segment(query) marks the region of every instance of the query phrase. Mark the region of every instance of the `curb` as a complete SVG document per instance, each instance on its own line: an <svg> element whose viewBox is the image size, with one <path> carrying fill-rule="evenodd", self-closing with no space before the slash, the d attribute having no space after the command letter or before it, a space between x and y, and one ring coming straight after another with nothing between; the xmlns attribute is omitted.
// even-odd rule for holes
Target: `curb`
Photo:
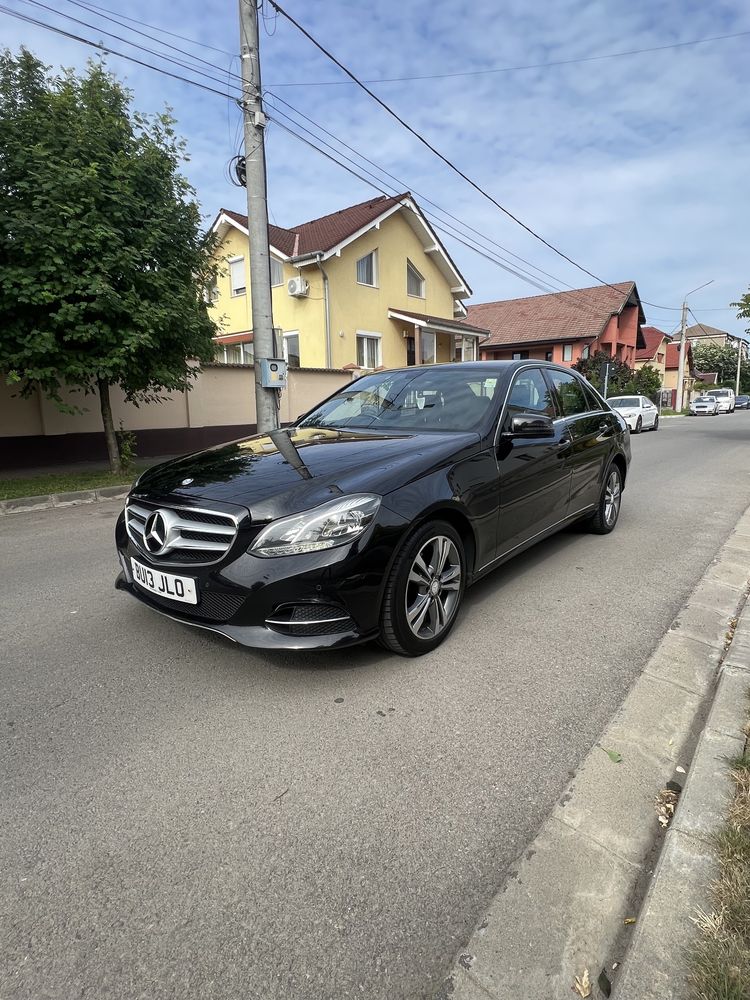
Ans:
<svg viewBox="0 0 750 1000"><path fill-rule="evenodd" d="M436 996L453 1000L503 1000L513 996L547 1000L570 1000L571 995L584 995L596 1000L610 995L614 963L620 966L632 933L631 925L649 888L662 844L677 828L665 835L659 824L655 800L670 779L682 782L715 690L734 622L746 602L750 556L750 511L748 507L663 638L600 739L591 750L533 842L527 846L457 960ZM591 992L581 994L574 991L575 976L581 977L587 969ZM750 661L750 624L743 624L743 641ZM644 992L614 996L621 1000L646 997ZM690 803L680 811L681 817L695 817ZM602 990L596 985L602 970L607 975ZM730 676L731 655L722 676ZM673 963L682 956L671 952ZM672 995L661 991L660 1000Z"/></svg>
<svg viewBox="0 0 750 1000"><path fill-rule="evenodd" d="M22 513L62 507L66 507L106 500L124 498L129 493L132 484L118 485L91 490L66 492L11 499L0 502L0 516L18 513Z"/></svg>
<svg viewBox="0 0 750 1000"><path fill-rule="evenodd" d="M723 663L713 703L689 770L689 776L667 835L655 875L642 909L623 967L622 979L614 995L619 1000L674 1000L690 996L685 957L696 934L693 918L698 910L710 912L709 886L718 871L712 839L724 821L733 789L726 761L744 753L747 741L743 733L747 718L747 696L750 689L750 608L746 604Z"/></svg>

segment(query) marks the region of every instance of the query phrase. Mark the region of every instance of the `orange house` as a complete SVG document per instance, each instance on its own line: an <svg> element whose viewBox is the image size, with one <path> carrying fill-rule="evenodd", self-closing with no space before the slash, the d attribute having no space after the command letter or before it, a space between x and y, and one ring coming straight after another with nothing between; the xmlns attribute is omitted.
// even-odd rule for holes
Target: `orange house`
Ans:
<svg viewBox="0 0 750 1000"><path fill-rule="evenodd" d="M601 351L633 367L637 351L646 347L641 327L645 319L635 281L612 284L530 297L468 305L467 323L490 330L490 336L480 344L481 360L547 360L569 366Z"/></svg>

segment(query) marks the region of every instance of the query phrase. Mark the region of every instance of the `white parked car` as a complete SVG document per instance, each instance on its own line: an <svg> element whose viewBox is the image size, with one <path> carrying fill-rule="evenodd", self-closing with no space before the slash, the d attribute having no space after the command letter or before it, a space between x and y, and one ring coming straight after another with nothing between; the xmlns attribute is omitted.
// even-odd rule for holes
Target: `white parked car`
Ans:
<svg viewBox="0 0 750 1000"><path fill-rule="evenodd" d="M718 388L720 389L709 390L704 394L713 398L717 401L718 407L718 412L734 412L735 406L735 392L730 388Z"/></svg>
<svg viewBox="0 0 750 1000"><path fill-rule="evenodd" d="M714 397L707 395L697 397L689 404L689 415L717 415L719 411L719 403Z"/></svg>
<svg viewBox="0 0 750 1000"><path fill-rule="evenodd" d="M630 395L613 397L607 399L608 404L624 418L631 432L639 433L643 430L657 430L659 423L659 413L657 408L647 397L640 395Z"/></svg>

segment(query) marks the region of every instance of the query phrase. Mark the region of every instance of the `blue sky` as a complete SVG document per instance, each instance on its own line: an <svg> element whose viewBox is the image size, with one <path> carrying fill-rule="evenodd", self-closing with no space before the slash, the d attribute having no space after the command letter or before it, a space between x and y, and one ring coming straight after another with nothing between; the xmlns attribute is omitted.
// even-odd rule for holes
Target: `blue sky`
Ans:
<svg viewBox="0 0 750 1000"><path fill-rule="evenodd" d="M750 146L750 34L743 37L610 59L481 75L371 85L395 110L505 206L568 255L608 282L635 279L643 300L677 308L686 292L713 278L713 284L688 300L700 321L738 333L748 325L725 308L750 285L750 206L746 195ZM287 0L285 7L359 76L367 80L525 66L601 55L750 30L750 6L740 0L707 4L690 0L590 2L575 0L530 4L525 0L383 1L375 7L336 0L316 4ZM405 187L421 194L570 287L594 283L540 244L457 177L353 85L320 86L344 77L285 20L267 17L261 33L264 86L390 171ZM169 79L110 55L107 65L133 89L135 105L146 112L172 108L192 159L185 167L208 222L221 206L244 211L244 192L227 182L226 164L240 149L240 114L230 100ZM292 225L368 198L374 190L292 138L271 121L267 133L270 211L277 225ZM191 74L225 93L236 84L239 16L233 2L185 0L179 5L151 0L91 0L97 6L198 40L197 45L156 35L209 61L214 82ZM56 15L21 0L7 0L11 8L109 44L149 62L159 61L103 34L109 30L155 49L155 44L64 0L55 0ZM474 290L473 302L535 294L537 290L445 236L446 245ZM92 50L0 13L0 40L13 49L23 44L54 66L82 67ZM679 312L645 306L648 322L669 332L679 323ZM97 30L69 23L63 13L99 26Z"/></svg>

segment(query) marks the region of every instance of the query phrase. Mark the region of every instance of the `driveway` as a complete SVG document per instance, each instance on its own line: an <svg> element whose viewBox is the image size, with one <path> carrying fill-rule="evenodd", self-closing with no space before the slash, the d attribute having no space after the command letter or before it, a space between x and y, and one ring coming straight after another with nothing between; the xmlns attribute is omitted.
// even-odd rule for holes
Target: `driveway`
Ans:
<svg viewBox="0 0 750 1000"><path fill-rule="evenodd" d="M508 564L469 593L461 620L445 645L422 659L404 660L370 647L323 655L252 654L156 615L111 587L117 567L111 539L117 506L107 503L0 518L2 747L0 785L0 997L21 1000L52 998L256 1000L387 1000L432 997L453 959L576 768L618 706L661 635L748 503L750 495L750 412L708 420L665 420L659 432L632 438L633 462L619 527L605 539L569 530Z"/></svg>

